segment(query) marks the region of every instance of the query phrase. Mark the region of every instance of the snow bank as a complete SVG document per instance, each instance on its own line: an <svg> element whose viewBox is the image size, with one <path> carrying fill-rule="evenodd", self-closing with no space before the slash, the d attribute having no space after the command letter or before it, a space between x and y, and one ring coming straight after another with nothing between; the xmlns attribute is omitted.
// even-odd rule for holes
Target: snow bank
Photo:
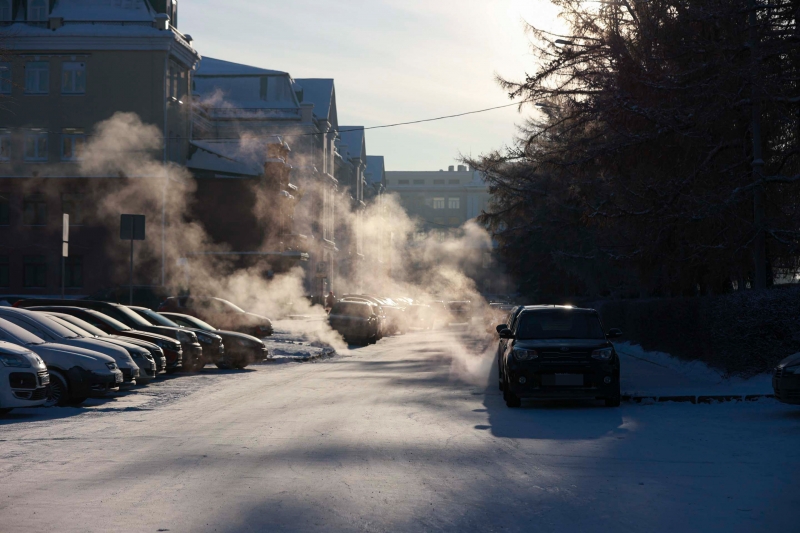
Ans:
<svg viewBox="0 0 800 533"><path fill-rule="evenodd" d="M270 361L279 363L294 362L302 362L324 357L334 356L337 352L334 347L324 342L309 339L305 334L298 332L296 328L287 327L289 321L277 321L273 323L275 330L274 335L262 339L271 354Z"/></svg>

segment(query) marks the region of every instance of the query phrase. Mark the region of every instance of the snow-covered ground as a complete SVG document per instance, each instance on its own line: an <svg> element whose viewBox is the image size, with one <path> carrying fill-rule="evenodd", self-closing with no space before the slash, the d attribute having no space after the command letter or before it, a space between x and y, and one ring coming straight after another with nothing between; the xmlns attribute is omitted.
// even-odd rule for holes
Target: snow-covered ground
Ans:
<svg viewBox="0 0 800 533"><path fill-rule="evenodd" d="M272 322L275 330L273 335L262 339L267 347L271 356L267 363L282 362L305 362L323 357L336 355L336 350L331 344L323 342L309 332L315 331L324 320L320 317L299 317L295 320L282 320Z"/></svg>
<svg viewBox="0 0 800 533"><path fill-rule="evenodd" d="M519 409L507 409L497 388L491 345L460 328L442 332L416 332L364 348L339 350L337 356L317 359L315 364L262 365L243 371L206 370L201 375L172 377L108 401L92 401L88 408L21 410L0 421L0 532L164 531L333 531L754 532L797 533L800 504L800 409L769 400L696 405L685 403L627 404L612 410L593 402L531 404ZM623 369L627 387L651 391L657 386L672 391L688 387L739 386L675 366L672 360L620 346L640 359L624 356Z"/></svg>

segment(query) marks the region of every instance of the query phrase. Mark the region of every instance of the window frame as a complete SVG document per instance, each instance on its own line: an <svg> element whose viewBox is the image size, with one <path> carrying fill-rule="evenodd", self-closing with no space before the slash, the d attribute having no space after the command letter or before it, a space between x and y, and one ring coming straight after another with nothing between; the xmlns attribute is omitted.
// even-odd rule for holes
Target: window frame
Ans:
<svg viewBox="0 0 800 533"><path fill-rule="evenodd" d="M0 94L10 95L13 91L13 65L9 62L0 62Z"/></svg>
<svg viewBox="0 0 800 533"><path fill-rule="evenodd" d="M79 61L64 61L62 65L61 94L66 95L86 95L86 63ZM82 73L82 87L77 87L79 78L75 73ZM71 87L67 88L65 86L68 79L71 80ZM69 68L75 65L80 65L80 68Z"/></svg>
<svg viewBox="0 0 800 533"><path fill-rule="evenodd" d="M37 193L26 195L23 199L23 225L30 227L43 227L47 226L48 220L48 210L47 199L43 194ZM31 220L28 216L27 206L32 204L34 206L33 211L33 219Z"/></svg>
<svg viewBox="0 0 800 533"><path fill-rule="evenodd" d="M50 8L48 0L28 0L27 9L27 22L47 22L50 12ZM34 18L34 13L40 13L39 9L44 16L41 18ZM38 2L42 5L37 5Z"/></svg>
<svg viewBox="0 0 800 533"><path fill-rule="evenodd" d="M47 257L44 255L38 254L36 255L27 255L23 256L23 288L47 288ZM42 270L36 270L34 275L35 279L32 285L29 276L29 267L40 267ZM40 258L42 261L32 262L33 258ZM42 284L37 284L40 280L41 277Z"/></svg>
<svg viewBox="0 0 800 533"><path fill-rule="evenodd" d="M86 142L86 135L82 129L63 129L61 136L61 161L81 161ZM66 156L66 143L69 139L73 144L71 148L73 154L70 158Z"/></svg>
<svg viewBox="0 0 800 533"><path fill-rule="evenodd" d="M50 61L28 61L25 65L25 95L48 95L50 90ZM37 86L36 90L31 90L31 84L29 84L32 72L38 72L37 77L36 75ZM42 84L42 73L44 73L45 82ZM43 90L38 89L43 86L45 86Z"/></svg>
<svg viewBox="0 0 800 533"><path fill-rule="evenodd" d="M448 197L447 204L447 208L450 210L461 209L460 204L461 197Z"/></svg>
<svg viewBox="0 0 800 533"><path fill-rule="evenodd" d="M445 209L446 203L446 199L443 197L435 197L433 198L432 199L432 208L436 210L441 210Z"/></svg>
<svg viewBox="0 0 800 533"><path fill-rule="evenodd" d="M26 162L47 162L49 159L49 135L47 131L35 130L30 130L25 132L24 136L23 153L23 157ZM37 155L28 157L28 144L31 138L43 139L44 143L43 154L40 153L40 146L38 142L34 141L35 153Z"/></svg>
<svg viewBox="0 0 800 533"><path fill-rule="evenodd" d="M84 225L83 208L85 196L81 193L77 192L61 192L61 213L70 214L69 226L80 226Z"/></svg>
<svg viewBox="0 0 800 533"><path fill-rule="evenodd" d="M0 0L0 22L13 22L13 4L12 0ZM7 9L8 16L3 18L2 14L4 9Z"/></svg>

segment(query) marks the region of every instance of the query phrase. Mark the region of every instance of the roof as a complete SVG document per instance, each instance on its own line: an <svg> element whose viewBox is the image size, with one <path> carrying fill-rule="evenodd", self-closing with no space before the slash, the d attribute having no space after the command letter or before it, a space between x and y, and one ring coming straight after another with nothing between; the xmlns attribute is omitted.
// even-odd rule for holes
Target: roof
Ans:
<svg viewBox="0 0 800 533"><path fill-rule="evenodd" d="M347 145L350 158L357 159L365 158L365 133L364 126L341 126L339 129L340 138L342 143Z"/></svg>
<svg viewBox="0 0 800 533"><path fill-rule="evenodd" d="M264 164L276 160L266 156L268 144L283 144L282 140L276 136L258 139L254 146L254 141L248 141L247 146L239 140L202 140L191 141L191 145L198 148L191 156L187 162L187 167L198 170L203 170L255 177L264 174Z"/></svg>
<svg viewBox="0 0 800 533"><path fill-rule="evenodd" d="M303 98L302 103L314 103L314 114L319 118L334 123L331 116L332 110L335 110L335 88L333 79L295 79L296 82L302 89Z"/></svg>
<svg viewBox="0 0 800 533"><path fill-rule="evenodd" d="M371 156L367 155L367 167L365 172L365 176L369 184L376 184L383 183L385 179L385 161L384 156Z"/></svg>
<svg viewBox="0 0 800 533"><path fill-rule="evenodd" d="M232 76L236 77L249 76L288 75L288 73L281 71L265 69L248 65L241 64L208 57L203 57L194 75L196 77Z"/></svg>
<svg viewBox="0 0 800 533"><path fill-rule="evenodd" d="M146 0L57 0L51 14L52 17L60 17L67 21L147 22L152 22L155 14Z"/></svg>

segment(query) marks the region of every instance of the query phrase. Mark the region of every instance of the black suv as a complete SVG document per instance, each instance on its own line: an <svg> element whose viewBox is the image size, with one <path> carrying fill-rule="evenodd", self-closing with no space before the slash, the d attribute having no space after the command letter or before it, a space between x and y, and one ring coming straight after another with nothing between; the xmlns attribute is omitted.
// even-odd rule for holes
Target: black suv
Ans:
<svg viewBox="0 0 800 533"><path fill-rule="evenodd" d="M507 341L500 356L499 369L504 398L508 407L520 407L522 398L547 399L604 399L607 407L617 407L620 403L620 361L609 339L621 336L621 332L614 328L606 334L596 310L560 306L530 306L520 310L512 329L498 326L500 338Z"/></svg>

